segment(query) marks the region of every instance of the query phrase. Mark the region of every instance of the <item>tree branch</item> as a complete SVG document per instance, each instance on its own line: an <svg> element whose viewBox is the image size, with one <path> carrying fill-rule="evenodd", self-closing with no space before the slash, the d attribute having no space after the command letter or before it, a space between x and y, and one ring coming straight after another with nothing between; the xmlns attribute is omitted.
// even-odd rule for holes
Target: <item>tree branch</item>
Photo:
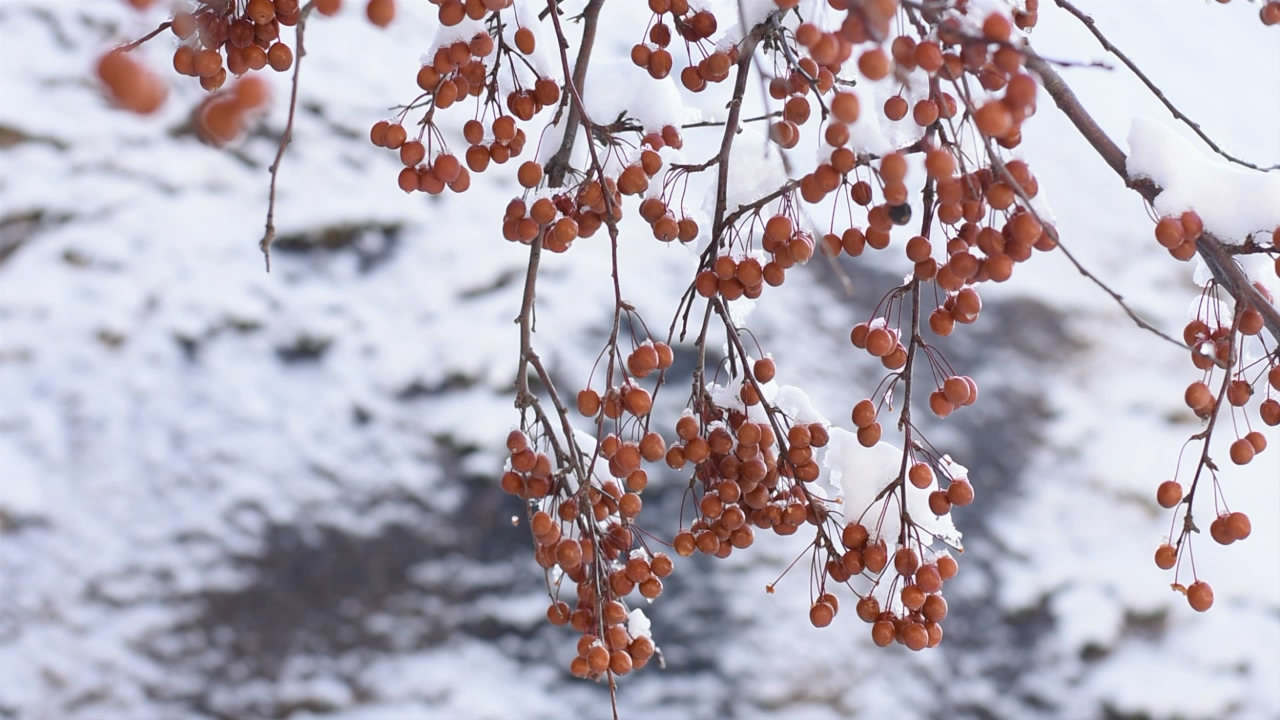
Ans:
<svg viewBox="0 0 1280 720"><path fill-rule="evenodd" d="M1130 177L1127 170L1127 156L1098 125L1058 73L1051 66L1028 49L1026 60L1027 67L1040 76L1044 89L1095 150L1126 184L1150 203L1162 192L1161 188L1149 179ZM1280 311L1264 298L1226 249L1223 241L1211 232L1205 231L1197 241L1197 252L1206 263L1216 280L1241 304L1253 307L1263 316L1265 326L1275 339L1280 340Z"/></svg>
<svg viewBox="0 0 1280 720"><path fill-rule="evenodd" d="M1280 169L1280 163L1265 168L1239 158L1225 151L1218 145L1202 130L1200 126L1175 106L1155 83L1150 80L1146 75L1130 58L1111 42L1098 28L1094 19L1067 0L1054 0L1057 5L1080 20L1105 49L1119 59L1175 117L1186 125L1215 152L1229 161L1255 170L1266 171Z"/></svg>
<svg viewBox="0 0 1280 720"><path fill-rule="evenodd" d="M547 184L551 187L561 187L567 170L578 127L583 118L584 113L579 106L571 103L560 148L556 152L546 163ZM583 34L572 74L572 82L573 88L581 89L584 85L594 44L599 14L604 0L589 0L582 13Z"/></svg>

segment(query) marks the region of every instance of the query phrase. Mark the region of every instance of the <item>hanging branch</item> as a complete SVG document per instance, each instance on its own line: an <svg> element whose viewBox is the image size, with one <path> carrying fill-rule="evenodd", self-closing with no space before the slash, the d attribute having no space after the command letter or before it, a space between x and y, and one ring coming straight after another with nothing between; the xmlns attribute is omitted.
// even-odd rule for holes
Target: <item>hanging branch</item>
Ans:
<svg viewBox="0 0 1280 720"><path fill-rule="evenodd" d="M1127 156L1101 128L1058 73L1050 65L1028 50L1026 57L1027 67L1040 76L1043 88L1099 155L1124 181L1127 187L1137 192L1151 204L1163 189L1146 178L1130 178L1127 169ZM1274 338L1280 339L1280 311L1264 298L1226 249L1226 242L1206 230L1197 241L1197 252L1203 258L1216 280L1241 304L1255 308L1262 315L1265 326Z"/></svg>

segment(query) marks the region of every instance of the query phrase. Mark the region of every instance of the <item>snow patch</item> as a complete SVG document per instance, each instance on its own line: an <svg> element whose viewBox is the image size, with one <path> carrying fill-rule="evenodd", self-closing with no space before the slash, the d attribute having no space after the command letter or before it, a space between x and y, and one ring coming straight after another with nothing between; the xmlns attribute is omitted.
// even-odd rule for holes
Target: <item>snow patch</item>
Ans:
<svg viewBox="0 0 1280 720"><path fill-rule="evenodd" d="M1127 160L1127 172L1131 179L1149 179L1163 189L1152 204L1162 216L1178 215L1187 210L1195 210L1203 222L1205 228L1226 243L1241 244L1253 233L1268 232L1280 226L1280 172L1260 172L1229 163L1217 156L1207 154L1172 129L1168 124L1141 117L1133 118L1128 138L1130 153Z"/></svg>

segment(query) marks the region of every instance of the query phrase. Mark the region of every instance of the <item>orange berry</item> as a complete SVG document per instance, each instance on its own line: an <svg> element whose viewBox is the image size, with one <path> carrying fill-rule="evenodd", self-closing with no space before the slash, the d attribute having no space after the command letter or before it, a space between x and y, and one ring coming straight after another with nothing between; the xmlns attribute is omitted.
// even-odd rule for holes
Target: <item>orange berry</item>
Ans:
<svg viewBox="0 0 1280 720"><path fill-rule="evenodd" d="M677 554L683 557L687 557L693 554L696 548L696 539L692 532L686 530L678 533L673 540L673 546Z"/></svg>
<svg viewBox="0 0 1280 720"><path fill-rule="evenodd" d="M1183 493L1181 485L1175 481L1171 480L1166 480L1159 485L1157 491L1157 501L1163 508L1171 508L1177 505L1181 501Z"/></svg>
<svg viewBox="0 0 1280 720"><path fill-rule="evenodd" d="M980 132L989 137L1001 137L1006 135L1014 126L1013 116L1005 105L999 101L989 101L977 110L974 116L974 120Z"/></svg>
<svg viewBox="0 0 1280 720"><path fill-rule="evenodd" d="M394 0L369 0L366 7L366 14L370 22L379 27L386 27L393 21L396 13L396 8Z"/></svg>
<svg viewBox="0 0 1280 720"><path fill-rule="evenodd" d="M828 626L834 618L835 612L834 608L826 602L819 601L813 604L810 610L809 616L811 622L814 626L819 628Z"/></svg>
<svg viewBox="0 0 1280 720"><path fill-rule="evenodd" d="M202 78L214 76L222 67L222 58L216 49L211 49L207 48L202 50L197 51L194 60L194 68L196 75Z"/></svg>
<svg viewBox="0 0 1280 720"><path fill-rule="evenodd" d="M967 404L970 399L970 386L964 377L957 376L953 376L945 379L942 390L947 400L955 406L961 406Z"/></svg>
<svg viewBox="0 0 1280 720"><path fill-rule="evenodd" d="M562 626L568 624L570 616L570 609L566 602L556 602L548 607L546 614L548 620L552 625Z"/></svg>
<svg viewBox="0 0 1280 720"><path fill-rule="evenodd" d="M1271 0L1259 10L1259 14L1261 21L1264 25L1270 26L1280 24L1280 3L1275 0Z"/></svg>
<svg viewBox="0 0 1280 720"><path fill-rule="evenodd" d="M883 111L886 117L891 120L896 121L902 120L906 115L909 109L909 104L903 97L895 95L886 100L883 107Z"/></svg>
<svg viewBox="0 0 1280 720"><path fill-rule="evenodd" d="M123 51L115 50L105 54L99 59L96 69L99 78L106 87L112 100L120 107L141 114L149 114L159 109L167 97L167 86L145 66L140 63Z"/></svg>
<svg viewBox="0 0 1280 720"><path fill-rule="evenodd" d="M859 523L854 522L847 525L842 532L841 539L846 548L852 550L860 548L864 545L868 538L868 532L866 528Z"/></svg>
<svg viewBox="0 0 1280 720"><path fill-rule="evenodd" d="M857 62L858 68L862 75L873 81L882 79L888 75L891 69L891 64L888 55L878 46L861 53Z"/></svg>
<svg viewBox="0 0 1280 720"><path fill-rule="evenodd" d="M892 335L885 327L878 327L868 331L866 342L866 348L869 353L876 357L883 357L891 353L895 347L895 343Z"/></svg>
<svg viewBox="0 0 1280 720"><path fill-rule="evenodd" d="M624 649L618 649L610 652L609 668L612 673L616 675L624 675L630 672L633 668L633 660L631 655Z"/></svg>
<svg viewBox="0 0 1280 720"><path fill-rule="evenodd" d="M770 382L775 376L776 372L776 367L772 358L762 358L754 362L753 371L755 377L759 382L764 383Z"/></svg>
<svg viewBox="0 0 1280 720"><path fill-rule="evenodd" d="M908 472L908 478L914 487L922 489L929 487L933 480L933 473L929 466L925 463L917 462L911 466Z"/></svg>
<svg viewBox="0 0 1280 720"><path fill-rule="evenodd" d="M1235 380L1228 384L1226 396L1231 405L1239 407L1245 405L1253 393L1251 385L1246 380Z"/></svg>
<svg viewBox="0 0 1280 720"><path fill-rule="evenodd" d="M1269 398L1262 403L1259 408L1259 413L1260 417L1265 424L1272 427L1280 425L1280 402L1274 398Z"/></svg>
<svg viewBox="0 0 1280 720"><path fill-rule="evenodd" d="M934 333L940 336L948 336L954 331L955 321L951 313L939 308L931 313L929 319L929 326Z"/></svg>
<svg viewBox="0 0 1280 720"><path fill-rule="evenodd" d="M1238 465L1243 465L1247 464L1252 460L1256 453L1253 444L1246 439L1242 438L1234 441L1230 447L1229 452L1232 462Z"/></svg>
<svg viewBox="0 0 1280 720"><path fill-rule="evenodd" d="M583 558L583 550L581 544L576 540L569 538L563 538L556 546L555 552L557 563L568 572L581 565Z"/></svg>
<svg viewBox="0 0 1280 720"><path fill-rule="evenodd" d="M267 51L267 57L268 63L275 71L282 72L287 70L293 65L293 52L288 46L281 42L276 42L269 47Z"/></svg>
<svg viewBox="0 0 1280 720"><path fill-rule="evenodd" d="M899 574L909 576L915 573L919 566L919 560L918 556L912 548L903 547L896 552L894 558L894 565Z"/></svg>
<svg viewBox="0 0 1280 720"><path fill-rule="evenodd" d="M182 11L174 14L172 20L170 30L180 39L185 40L192 36L197 30L197 22L194 15L190 12Z"/></svg>
<svg viewBox="0 0 1280 720"><path fill-rule="evenodd" d="M1244 439L1248 441L1253 447L1255 454L1263 452L1267 446L1267 442L1265 437L1260 431L1251 431L1245 435Z"/></svg>
<svg viewBox="0 0 1280 720"><path fill-rule="evenodd" d="M986 17L983 23L982 29L984 37L995 42L1005 42L1009 41L1012 30L1012 25L1009 18L999 13L992 13Z"/></svg>
<svg viewBox="0 0 1280 720"><path fill-rule="evenodd" d="M916 585L923 591L930 594L939 592L942 588L943 582L940 572L936 564L927 564L921 566L916 572L915 579Z"/></svg>
<svg viewBox="0 0 1280 720"><path fill-rule="evenodd" d="M852 420L855 426L860 429L874 424L877 413L875 406L870 399L864 399L856 403L852 411Z"/></svg>
<svg viewBox="0 0 1280 720"><path fill-rule="evenodd" d="M860 113L859 102L857 96L850 92L841 91L836 93L831 102L831 111L839 121L848 124L854 123L857 119Z"/></svg>
<svg viewBox="0 0 1280 720"><path fill-rule="evenodd" d="M534 188L541 182L543 175L543 170L541 165L534 161L527 161L522 164L518 170L517 177L521 185L526 188Z"/></svg>
<svg viewBox="0 0 1280 720"><path fill-rule="evenodd" d="M589 389L584 389L577 394L577 408L580 414L586 417L595 417L599 411L601 404L601 400L599 395L596 391Z"/></svg>
<svg viewBox="0 0 1280 720"><path fill-rule="evenodd" d="M514 33L514 42L517 48L523 53L527 55L532 54L535 48L536 42L533 32L528 27L521 27Z"/></svg>
<svg viewBox="0 0 1280 720"><path fill-rule="evenodd" d="M424 160L426 153L426 148L419 140L411 140L402 144L399 150L400 159L406 167L415 167Z"/></svg>
<svg viewBox="0 0 1280 720"><path fill-rule="evenodd" d="M934 414L940 418L948 417L954 410L956 406L950 401L942 391L933 391L929 397L929 402L930 408Z"/></svg>
<svg viewBox="0 0 1280 720"><path fill-rule="evenodd" d="M1186 236L1183 225L1178 218L1166 217L1159 220L1155 227L1155 236L1159 244L1164 247L1170 249L1176 248L1186 240Z"/></svg>
<svg viewBox="0 0 1280 720"><path fill-rule="evenodd" d="M880 647L885 647L891 644L895 640L896 632L893 622L886 620L879 620L874 623L872 627L872 638L874 643Z"/></svg>
<svg viewBox="0 0 1280 720"><path fill-rule="evenodd" d="M1228 515L1218 515L1210 524L1210 536L1216 542L1222 545L1229 545L1235 542L1235 537L1231 534L1226 521Z"/></svg>
<svg viewBox="0 0 1280 720"><path fill-rule="evenodd" d="M404 143L407 139L407 133L404 127L399 124L391 124L386 128L384 140L385 140L384 146L393 150L398 150Z"/></svg>
<svg viewBox="0 0 1280 720"><path fill-rule="evenodd" d="M233 96L240 108L247 110L259 108L266 104L270 95L270 89L265 80L260 75L252 75L238 80L232 90Z"/></svg>
<svg viewBox="0 0 1280 720"><path fill-rule="evenodd" d="M931 512L940 517L950 512L952 508L952 503L946 490L933 490L928 497L928 504Z"/></svg>
<svg viewBox="0 0 1280 720"><path fill-rule="evenodd" d="M895 183L900 183L904 180L908 168L905 156L901 153L897 152L886 154L880 161L880 175L886 184Z"/></svg>
<svg viewBox="0 0 1280 720"><path fill-rule="evenodd" d="M1234 540L1242 540L1247 538L1251 533L1251 523L1247 515L1242 512L1236 511L1227 515L1225 521L1225 525L1228 532Z"/></svg>
<svg viewBox="0 0 1280 720"><path fill-rule="evenodd" d="M1212 589L1209 584L1201 580L1197 580L1187 588L1186 593L1188 602L1194 611L1201 612L1206 612L1212 605L1214 599Z"/></svg>
<svg viewBox="0 0 1280 720"><path fill-rule="evenodd" d="M910 650L917 651L924 649L928 644L928 633L923 624L918 622L913 622L906 625L902 632L903 644L907 646Z"/></svg>
<svg viewBox="0 0 1280 720"><path fill-rule="evenodd" d="M1212 392L1204 382L1197 381L1189 385L1184 393L1184 400L1187 406L1194 411L1198 412L1212 407L1214 400Z"/></svg>
<svg viewBox="0 0 1280 720"><path fill-rule="evenodd" d="M887 549L883 540L879 540L874 543L866 546L862 553L862 558L867 570L874 574L879 574L884 570L888 563Z"/></svg>
<svg viewBox="0 0 1280 720"><path fill-rule="evenodd" d="M939 116L939 109L937 104L930 100L926 99L917 102L912 111L913 119L920 127L927 127L936 122Z"/></svg>
<svg viewBox="0 0 1280 720"><path fill-rule="evenodd" d="M967 480L956 479L951 482L947 489L948 498L954 505L961 506L966 506L973 502L974 496L974 491L971 483Z"/></svg>
<svg viewBox="0 0 1280 720"><path fill-rule="evenodd" d="M882 434L882 429L879 423L873 423L865 427L860 428L857 432L857 438L860 444L865 447L874 447L879 441Z"/></svg>

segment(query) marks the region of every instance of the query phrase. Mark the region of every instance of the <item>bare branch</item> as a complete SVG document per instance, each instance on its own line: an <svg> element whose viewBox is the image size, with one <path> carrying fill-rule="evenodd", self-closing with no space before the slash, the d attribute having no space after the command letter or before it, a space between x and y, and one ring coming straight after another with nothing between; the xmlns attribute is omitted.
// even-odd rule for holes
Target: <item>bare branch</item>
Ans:
<svg viewBox="0 0 1280 720"><path fill-rule="evenodd" d="M1115 172L1125 181L1126 185L1140 194L1149 202L1153 202L1163 190L1148 179L1130 179L1127 170L1127 156L1103 131L1056 71L1047 63L1028 51L1026 66L1041 77L1043 87L1090 144ZM1265 299L1225 249L1225 243L1211 232L1205 232L1197 241L1197 252L1204 260L1216 279L1238 302L1255 308L1263 317L1266 328L1275 339L1280 340L1280 311Z"/></svg>
<svg viewBox="0 0 1280 720"><path fill-rule="evenodd" d="M561 187L569 166L569 162L579 125L585 113L580 104L576 105L571 103L560 148L556 152L546 163L547 182L550 187ZM572 85L576 92L584 86L594 44L599 14L605 0L590 0L582 12L583 33L572 74ZM558 33L561 33L558 15L553 14ZM564 49L562 41L560 49L563 55ZM548 11L552 10L549 2Z"/></svg>
<svg viewBox="0 0 1280 720"><path fill-rule="evenodd" d="M1128 56L1112 43L1098 28L1094 19L1067 0L1054 0L1057 5L1080 20L1105 49L1119 59L1175 117L1186 125L1215 152L1231 162L1259 171L1267 171L1280 169L1280 164L1275 164L1265 168L1237 157L1225 151L1204 132L1201 127L1173 104L1162 91Z"/></svg>

